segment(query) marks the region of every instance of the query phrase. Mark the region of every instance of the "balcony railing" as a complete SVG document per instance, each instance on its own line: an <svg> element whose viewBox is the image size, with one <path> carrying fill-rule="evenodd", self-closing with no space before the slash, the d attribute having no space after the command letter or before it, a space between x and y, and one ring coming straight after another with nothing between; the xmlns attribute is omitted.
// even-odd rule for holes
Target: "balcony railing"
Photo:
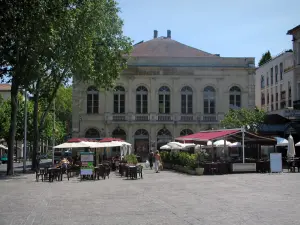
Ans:
<svg viewBox="0 0 300 225"><path fill-rule="evenodd" d="M149 121L149 114L136 114L135 117L135 121Z"/></svg>
<svg viewBox="0 0 300 225"><path fill-rule="evenodd" d="M158 114L157 120L160 121L172 121L172 115L170 114Z"/></svg>
<svg viewBox="0 0 300 225"><path fill-rule="evenodd" d="M126 121L127 120L126 115L127 114L113 114L112 119L114 121Z"/></svg>
<svg viewBox="0 0 300 225"><path fill-rule="evenodd" d="M106 113L105 120L108 122L129 122L127 121L134 122L149 122L153 123L166 122L190 123L215 123L219 122L223 119L225 115L224 113L210 114L200 114L202 113L194 114L180 114L176 113L166 114L159 114L155 113L147 114L134 114L130 113L120 114L114 114Z"/></svg>
<svg viewBox="0 0 300 225"><path fill-rule="evenodd" d="M180 121L186 122L190 122L194 121L194 116L191 114L192 115L188 114L181 114L180 119Z"/></svg>

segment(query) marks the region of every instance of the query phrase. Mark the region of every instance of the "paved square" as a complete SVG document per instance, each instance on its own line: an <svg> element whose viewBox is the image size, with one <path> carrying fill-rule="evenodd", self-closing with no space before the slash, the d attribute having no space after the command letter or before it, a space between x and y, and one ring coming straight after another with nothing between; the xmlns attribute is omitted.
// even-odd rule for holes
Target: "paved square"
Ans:
<svg viewBox="0 0 300 225"><path fill-rule="evenodd" d="M156 175L151 171L146 169L143 180L128 180L112 175L109 180L89 181L80 182L75 178L68 181L50 183L46 182L35 182L33 175L6 180L0 180L0 225L51 225L85 225L124 225L141 225L145 224L168 225L202 224L207 225L221 224L240 225L244 224L251 225L292 225L300 224L300 216L298 207L300 203L300 174L241 174L217 176L190 176L169 171L164 171Z"/></svg>

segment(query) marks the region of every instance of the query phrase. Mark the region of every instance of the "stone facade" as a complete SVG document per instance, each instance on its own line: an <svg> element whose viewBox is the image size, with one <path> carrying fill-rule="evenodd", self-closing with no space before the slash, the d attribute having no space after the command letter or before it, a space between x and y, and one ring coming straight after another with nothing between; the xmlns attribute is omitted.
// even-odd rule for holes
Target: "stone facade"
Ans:
<svg viewBox="0 0 300 225"><path fill-rule="evenodd" d="M254 84L254 58L227 58L211 54L195 49L172 40L169 33L167 37L155 38L147 42L136 45L128 64L128 68L123 72L115 83L116 89L107 91L98 89L91 84L78 83L75 79L73 85L73 136L101 138L107 136L120 137L133 144L135 149L139 152L148 152L148 148L157 148L178 136L202 130L215 129L220 128L220 122L230 107L255 107Z"/></svg>

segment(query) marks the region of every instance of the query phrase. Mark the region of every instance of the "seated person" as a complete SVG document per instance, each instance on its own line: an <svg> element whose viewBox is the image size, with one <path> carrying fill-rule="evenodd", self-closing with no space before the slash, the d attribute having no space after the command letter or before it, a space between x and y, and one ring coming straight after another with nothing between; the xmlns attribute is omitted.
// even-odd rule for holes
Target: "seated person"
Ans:
<svg viewBox="0 0 300 225"><path fill-rule="evenodd" d="M62 157L61 156L61 160L58 165L59 167L60 165L63 169L67 169L68 165L70 164L68 160L66 158Z"/></svg>

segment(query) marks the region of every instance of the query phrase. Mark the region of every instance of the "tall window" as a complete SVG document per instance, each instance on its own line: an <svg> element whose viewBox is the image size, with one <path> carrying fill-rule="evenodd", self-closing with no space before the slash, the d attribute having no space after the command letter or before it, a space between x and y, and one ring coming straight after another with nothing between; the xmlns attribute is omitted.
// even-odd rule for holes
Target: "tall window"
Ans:
<svg viewBox="0 0 300 225"><path fill-rule="evenodd" d="M235 86L230 89L230 108L240 108L241 106L241 91L239 87Z"/></svg>
<svg viewBox="0 0 300 225"><path fill-rule="evenodd" d="M215 112L215 89L213 87L209 86L204 89L204 113L207 114L214 114Z"/></svg>
<svg viewBox="0 0 300 225"><path fill-rule="evenodd" d="M120 86L117 86L114 90L114 113L118 113L119 114L125 113L125 91L124 87Z"/></svg>
<svg viewBox="0 0 300 225"><path fill-rule="evenodd" d="M136 112L139 114L147 114L148 112L148 92L147 88L143 86L139 86L136 90Z"/></svg>
<svg viewBox="0 0 300 225"><path fill-rule="evenodd" d="M263 89L265 86L265 82L263 74L261 77L261 88Z"/></svg>
<svg viewBox="0 0 300 225"><path fill-rule="evenodd" d="M278 80L278 66L276 64L275 69L275 81L277 84Z"/></svg>
<svg viewBox="0 0 300 225"><path fill-rule="evenodd" d="M193 112L193 92L191 88L191 87L186 86L182 88L181 93L181 113L184 114L192 114Z"/></svg>
<svg viewBox="0 0 300 225"><path fill-rule="evenodd" d="M283 63L280 63L280 80L283 80Z"/></svg>
<svg viewBox="0 0 300 225"><path fill-rule="evenodd" d="M273 84L273 66L270 70L271 84L272 86Z"/></svg>
<svg viewBox="0 0 300 225"><path fill-rule="evenodd" d="M170 89L166 86L162 86L159 90L159 113L164 114L169 114L170 112Z"/></svg>
<svg viewBox="0 0 300 225"><path fill-rule="evenodd" d="M87 89L87 113L90 114L95 114L99 112L99 93L97 89L94 87L92 86Z"/></svg>

